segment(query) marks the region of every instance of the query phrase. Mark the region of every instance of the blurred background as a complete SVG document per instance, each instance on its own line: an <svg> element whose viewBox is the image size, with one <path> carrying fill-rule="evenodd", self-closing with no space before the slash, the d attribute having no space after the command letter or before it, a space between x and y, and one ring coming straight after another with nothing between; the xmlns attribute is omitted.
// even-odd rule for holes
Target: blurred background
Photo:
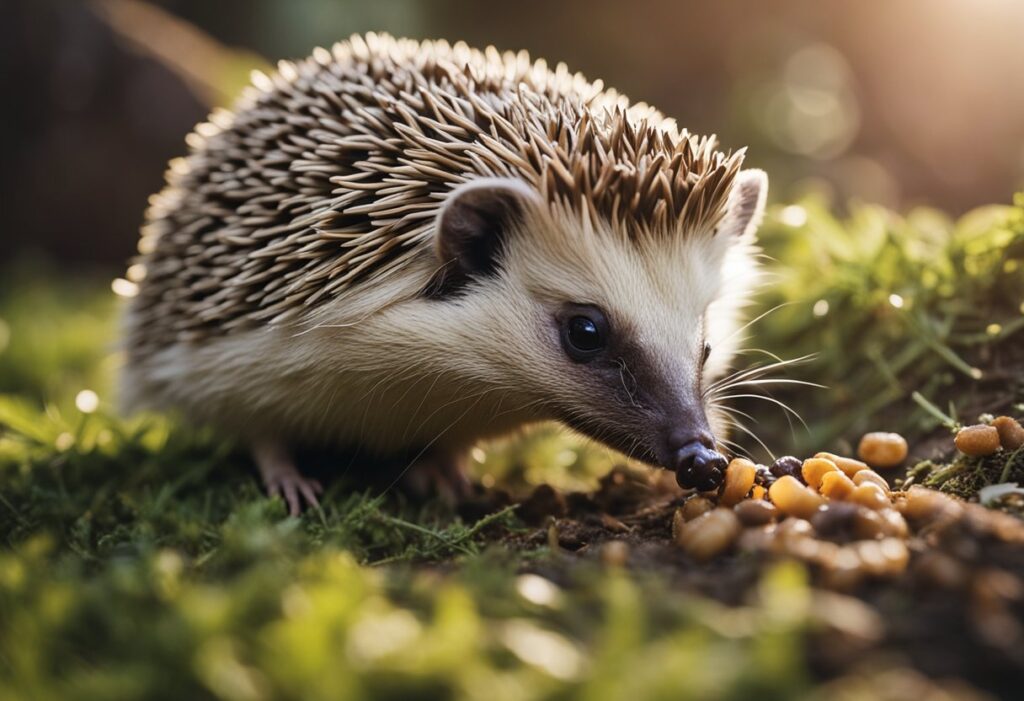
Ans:
<svg viewBox="0 0 1024 701"><path fill-rule="evenodd" d="M772 372L829 388L759 381L735 399L759 438L734 430L733 435L755 454L849 449L862 432L882 427L948 444L948 426L986 412L1024 411L1024 193L1024 148L1024 2L1017 0L903 0L896 2L778 0L774 2L670 0L485 3L466 0L153 0L5 0L0 6L0 133L6 141L0 168L0 389L74 418L84 405L113 413L117 298L132 294L135 285L121 278L149 196L161 188L167 160L185 153L185 135L215 107L230 105L255 68L270 71L280 58L298 58L357 32L376 31L532 52L655 105L695 133L718 133L725 148L749 147L748 164L770 172L772 204L760 233L770 279L749 316L764 318L749 328L751 352L738 360L747 370L774 357L815 356L811 361ZM493 461L526 466L528 481L549 480L551 464L582 466L587 475L604 474L614 457L587 458L549 429L511 451L488 452L483 474L507 472ZM788 420L782 402L807 421ZM917 455L931 455L927 439Z"/></svg>
<svg viewBox="0 0 1024 701"><path fill-rule="evenodd" d="M374 30L415 37L438 37L529 52L601 79L635 99L652 103L693 131L718 133L727 147L751 146L749 163L770 170L776 202L798 196L811 183L840 206L853 198L897 208L926 203L955 215L983 203L1006 202L1024 181L1024 90L1016 89L1024 63L1024 3L1014 0L903 0L896 2L777 0L771 3L679 0L484 3L467 0L244 0L141 0L5 0L0 8L0 78L4 103L0 121L5 147L0 163L1 259L44 258L65 267L89 263L113 270L132 254L146 196L160 188L166 160L184 152L184 135L216 105L229 104L253 68L296 57L357 32Z"/></svg>

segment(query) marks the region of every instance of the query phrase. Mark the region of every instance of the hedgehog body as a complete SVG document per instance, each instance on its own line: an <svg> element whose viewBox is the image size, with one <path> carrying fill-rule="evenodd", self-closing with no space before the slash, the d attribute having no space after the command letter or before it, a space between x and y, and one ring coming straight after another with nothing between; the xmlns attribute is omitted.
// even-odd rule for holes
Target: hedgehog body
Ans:
<svg viewBox="0 0 1024 701"><path fill-rule="evenodd" d="M710 444L721 417L708 404L707 382L723 372L733 351L738 313L755 278L753 237L767 185L762 172L740 170L743 155L718 152L713 138L692 136L653 110L558 66L553 70L520 54L369 35L352 39L297 63L282 63L274 76L258 75L233 111L217 111L189 137L190 155L170 163L167 187L150 201L135 267L139 290L126 314L122 396L127 408L176 409L267 449L284 463L282 446L300 443L358 445L371 452L455 456L477 440L532 421L555 419L649 463L678 468L683 445Z"/></svg>

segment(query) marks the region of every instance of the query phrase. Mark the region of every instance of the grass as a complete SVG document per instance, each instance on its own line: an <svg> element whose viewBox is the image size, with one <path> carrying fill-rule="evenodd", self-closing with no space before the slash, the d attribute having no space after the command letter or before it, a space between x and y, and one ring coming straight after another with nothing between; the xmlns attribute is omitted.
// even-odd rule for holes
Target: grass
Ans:
<svg viewBox="0 0 1024 701"><path fill-rule="evenodd" d="M547 549L509 550L505 538L524 529L511 508L468 523L440 504L410 504L397 495L365 493L344 482L332 485L321 510L286 519L281 502L263 497L246 458L220 437L161 417L118 418L111 409L110 390L114 367L115 305L105 277L69 279L39 265L23 265L0 278L0 683L0 701L30 699L582 699L833 698L844 694L877 697L877 683L903 684L923 694L936 688L899 663L852 671L822 687L805 650L823 626L821 600L800 565L785 562L768 570L745 602L731 607L681 588L656 571L640 573ZM804 452L848 440L880 418L914 439L964 417L964 396L1021 402L1020 386L1001 379L994 393L987 383L1024 338L1024 278L1018 267L1024 248L1024 198L1013 207L986 208L955 223L923 210L905 217L862 205L840 220L813 196L794 206L774 208L764 234L778 283L759 302L762 309L785 305L753 327L753 344L788 357L818 353L795 377L830 385L830 390L776 393L808 419L809 431L784 448ZM605 450L546 428L474 453L475 470L482 481L520 491L545 481L567 488L587 488L617 460ZM757 407L758 431L773 447L789 441L783 418ZM964 471L944 467L917 475L919 480L963 480ZM1016 457L989 470L1017 476ZM98 393L96 407L79 395L84 388Z"/></svg>
<svg viewBox="0 0 1024 701"><path fill-rule="evenodd" d="M934 210L918 209L903 217L877 206L854 204L845 219L834 216L823 199L811 194L795 205L775 207L762 233L767 254L776 262L769 266L773 279L759 303L764 310L777 309L753 327L753 345L786 358L814 354L814 361L789 369L788 377L823 384L829 389L817 392L781 387L772 395L796 407L807 421L808 430L791 432L783 417L757 406L760 433L789 439L789 448L798 455L831 447L848 453L859 436L868 430L890 430L920 437L942 426L943 418L930 409L937 405L956 422L973 420L975 414L995 408L1024 414L1024 294L1024 197L1021 193L1012 207L995 206L978 209L955 221Z"/></svg>
<svg viewBox="0 0 1024 701"><path fill-rule="evenodd" d="M810 688L799 647L812 622L805 573L795 565L781 566L762 582L757 599L727 613L728 627L720 622L721 606L699 598L681 597L657 578L635 578L595 563L583 564L562 587L538 576L520 574L525 554L508 552L485 533L519 528L508 509L467 525L435 505L413 508L396 497L375 497L332 487L321 511L287 519L281 502L263 497L243 460L209 433L171 426L159 418L126 422L102 413L65 415L51 405L47 412L8 397L0 403L2 474L0 578L0 699L132 699L391 698L395 699L704 698L786 698Z"/></svg>

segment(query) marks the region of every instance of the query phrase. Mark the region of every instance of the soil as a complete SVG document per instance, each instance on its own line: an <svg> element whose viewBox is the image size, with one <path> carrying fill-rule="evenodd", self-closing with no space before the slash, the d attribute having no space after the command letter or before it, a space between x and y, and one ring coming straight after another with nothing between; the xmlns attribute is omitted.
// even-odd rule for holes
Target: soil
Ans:
<svg viewBox="0 0 1024 701"><path fill-rule="evenodd" d="M903 575L890 579L868 578L854 588L840 592L830 590L821 572L812 570L812 579L820 606L821 629L808 637L806 653L813 672L824 681L876 660L900 659L933 678L956 677L1004 698L1017 698L1024 676L1024 546L1000 542L982 507L973 505L968 515L952 526L919 532L911 541L911 564ZM672 541L672 514L687 498L667 472L640 472L621 467L608 474L594 493L560 493L545 484L517 501L519 517L531 526L526 532L506 533L503 540L519 552L550 546L551 556L528 561L526 568L571 588L575 571L598 562L619 564L637 573L654 572L666 577L677 590L698 592L728 604L739 604L754 595L759 575L780 556L763 553L731 553L702 564L692 560ZM483 492L462 507L466 517L510 501L504 492ZM626 543L626 548L606 546L611 541Z"/></svg>

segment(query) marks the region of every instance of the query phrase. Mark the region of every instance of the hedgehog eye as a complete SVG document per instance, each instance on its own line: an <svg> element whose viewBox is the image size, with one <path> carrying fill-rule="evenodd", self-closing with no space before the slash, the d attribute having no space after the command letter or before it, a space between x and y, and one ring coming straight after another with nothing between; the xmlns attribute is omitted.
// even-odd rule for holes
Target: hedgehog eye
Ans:
<svg viewBox="0 0 1024 701"><path fill-rule="evenodd" d="M705 342L703 346L702 355L702 359L701 363L702 367L706 365L712 349L710 343Z"/></svg>
<svg viewBox="0 0 1024 701"><path fill-rule="evenodd" d="M561 339L564 351L573 361L581 363L589 361L601 353L607 347L609 334L607 319L601 311L593 307L574 307L565 317L561 325Z"/></svg>

